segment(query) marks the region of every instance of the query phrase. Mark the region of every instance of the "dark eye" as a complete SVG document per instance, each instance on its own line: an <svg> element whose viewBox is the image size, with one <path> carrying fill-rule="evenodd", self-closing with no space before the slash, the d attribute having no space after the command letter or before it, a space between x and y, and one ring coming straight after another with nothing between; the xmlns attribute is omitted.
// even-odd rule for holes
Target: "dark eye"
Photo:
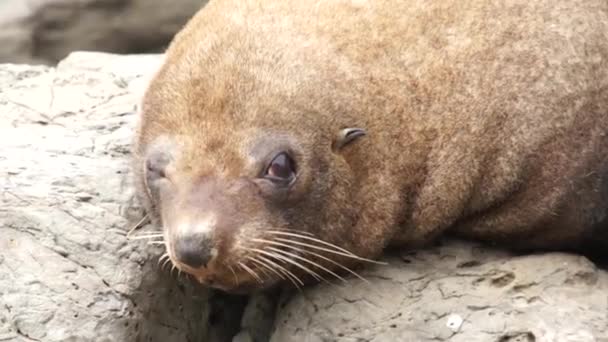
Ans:
<svg viewBox="0 0 608 342"><path fill-rule="evenodd" d="M272 181L286 185L292 182L295 178L295 164L291 157L285 152L281 152L271 161L267 169L264 177Z"/></svg>
<svg viewBox="0 0 608 342"><path fill-rule="evenodd" d="M152 188L156 186L157 181L166 179L167 177L165 171L170 163L171 163L171 159L170 155L164 152L156 152L150 154L145 162L144 179L147 187Z"/></svg>
<svg viewBox="0 0 608 342"><path fill-rule="evenodd" d="M166 166L167 162L162 160L156 159L148 159L146 162L146 176L151 179L153 180L166 177L164 170Z"/></svg>

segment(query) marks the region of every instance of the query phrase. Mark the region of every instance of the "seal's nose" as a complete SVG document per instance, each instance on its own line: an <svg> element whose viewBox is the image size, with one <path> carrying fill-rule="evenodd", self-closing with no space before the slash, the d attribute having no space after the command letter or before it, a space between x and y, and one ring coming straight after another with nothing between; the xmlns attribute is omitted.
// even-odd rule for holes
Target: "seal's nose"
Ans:
<svg viewBox="0 0 608 342"><path fill-rule="evenodd" d="M212 240L204 234L190 234L192 235L183 236L175 241L174 250L176 259L181 263L193 268L198 268L207 266L207 265L212 258Z"/></svg>

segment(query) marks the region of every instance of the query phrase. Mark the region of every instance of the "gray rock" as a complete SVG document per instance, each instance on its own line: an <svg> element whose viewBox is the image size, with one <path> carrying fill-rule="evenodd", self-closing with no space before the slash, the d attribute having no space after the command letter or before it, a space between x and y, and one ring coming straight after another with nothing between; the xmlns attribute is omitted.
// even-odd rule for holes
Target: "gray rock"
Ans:
<svg viewBox="0 0 608 342"><path fill-rule="evenodd" d="M271 342L300 341L304 342L349 341L450 341L454 342L489 341L507 342L548 341L608 341L608 274L584 257L562 253L516 256L461 242L452 242L442 247L387 258L388 266L367 267L362 273L372 284L355 279L343 286L319 285L289 299L282 305L277 316L276 327Z"/></svg>
<svg viewBox="0 0 608 342"><path fill-rule="evenodd" d="M206 0L26 0L2 0L0 6L0 62L39 63L54 63L76 50L89 50L122 53L129 53L159 51L165 47L173 36L194 13L204 4Z"/></svg>
<svg viewBox="0 0 608 342"><path fill-rule="evenodd" d="M280 292L279 288L255 293L251 295L243 313L241 321L241 332L239 336L236 336L233 342L245 341L258 342L264 342L269 340L276 312L276 308Z"/></svg>
<svg viewBox="0 0 608 342"><path fill-rule="evenodd" d="M162 250L141 240L128 241L124 234L142 215L134 199L129 171L129 153L135 119L134 106L143 81L158 65L159 56L115 56L106 54L75 53L55 68L0 64L0 341L202 341L207 334L208 292L199 286L193 286L182 277L180 281L159 270L157 260ZM142 234L155 228L145 227L136 234Z"/></svg>

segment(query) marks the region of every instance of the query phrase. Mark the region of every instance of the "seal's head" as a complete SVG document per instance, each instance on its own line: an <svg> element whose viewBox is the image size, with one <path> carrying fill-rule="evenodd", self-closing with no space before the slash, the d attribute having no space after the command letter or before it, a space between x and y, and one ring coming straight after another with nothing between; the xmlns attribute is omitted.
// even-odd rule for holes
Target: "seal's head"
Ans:
<svg viewBox="0 0 608 342"><path fill-rule="evenodd" d="M146 205L148 213L163 229L167 250L172 261L180 269L195 276L202 283L230 291L244 291L252 288L267 287L282 281L301 286L309 278L334 277L365 257L370 257L380 249L352 229L360 218L361 198L358 198L356 160L347 157L366 144L365 124L343 115L338 120L331 111L321 112L314 106L329 100L321 98L315 103L307 89L297 89L298 77L306 77L306 72L293 73L293 65L277 63L273 58L256 58L250 51L257 51L250 45L220 45L213 48L203 48L188 39L189 29L178 36L167 53L165 62L150 84L143 98L136 144L135 168L140 197ZM324 91L314 85L308 90ZM240 54L241 60L230 59Z"/></svg>
<svg viewBox="0 0 608 342"><path fill-rule="evenodd" d="M346 166L336 155L332 158L323 158L364 134L363 130L356 128L343 129L333 142L327 141L325 152L315 151L315 145L321 137L301 135L261 128L230 126L222 121L205 123L217 128L204 130L192 122L178 130L174 126L169 130L160 129L157 133L149 136L149 143L144 143L140 162L140 176L150 213L162 225L168 254L178 268L193 275L202 283L230 291L243 291L253 288L270 286L281 280L287 280L301 286L309 276L322 278L332 274L333 269L347 267L349 259L354 262L360 257L351 252L354 240L342 228L355 224L357 215L348 198L349 172L345 171L346 176L337 177L336 171ZM156 122L152 117L147 117L146 125Z"/></svg>

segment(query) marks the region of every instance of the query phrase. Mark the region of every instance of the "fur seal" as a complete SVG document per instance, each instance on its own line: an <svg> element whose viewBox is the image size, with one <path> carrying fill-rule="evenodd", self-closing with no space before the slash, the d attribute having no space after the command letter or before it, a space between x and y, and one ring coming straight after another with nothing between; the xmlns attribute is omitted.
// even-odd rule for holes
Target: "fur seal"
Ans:
<svg viewBox="0 0 608 342"><path fill-rule="evenodd" d="M289 282L298 287L312 280L345 275L361 262L376 258L387 246L420 247L447 233L516 248L575 250L608 230L608 4L605 0L471 1L373 0L211 0L176 36L166 52L164 62L144 93L135 145L135 174L140 194L150 216L162 226L168 254L178 268L195 276L201 283L228 291L243 292Z"/></svg>

